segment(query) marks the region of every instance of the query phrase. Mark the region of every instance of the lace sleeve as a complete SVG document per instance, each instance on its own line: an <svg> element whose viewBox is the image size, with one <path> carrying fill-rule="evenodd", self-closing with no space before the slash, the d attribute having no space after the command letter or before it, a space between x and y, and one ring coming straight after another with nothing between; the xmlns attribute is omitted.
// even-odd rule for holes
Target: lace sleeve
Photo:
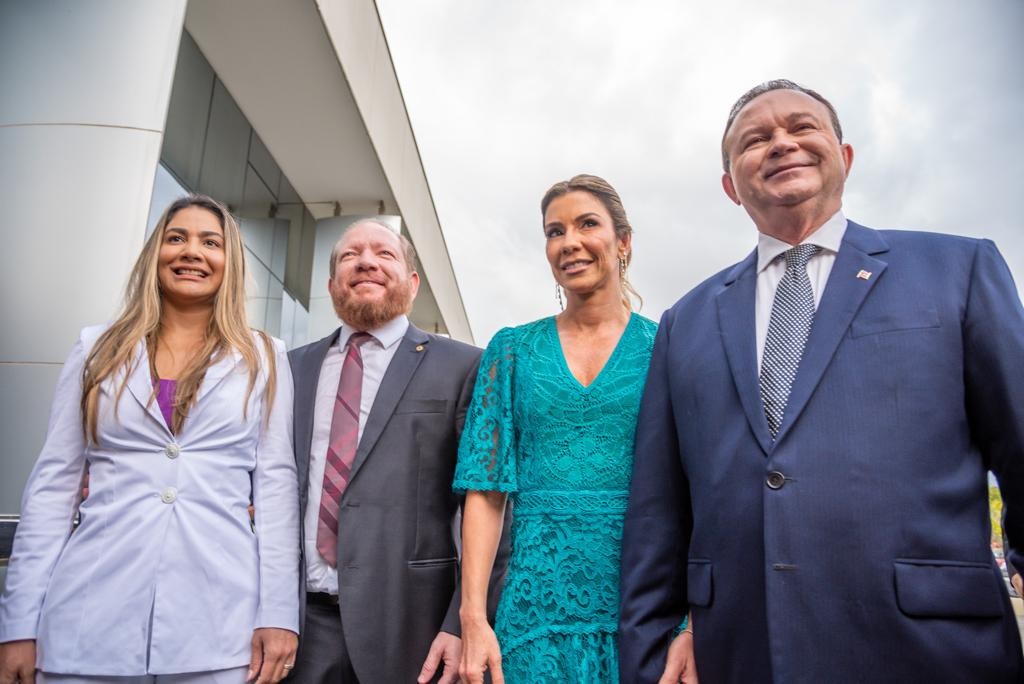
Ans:
<svg viewBox="0 0 1024 684"><path fill-rule="evenodd" d="M505 328L497 333L485 351L480 366L471 403L459 447L459 453L453 486L454 491L462 493L467 490L493 490L511 493L517 489L516 456L517 439L513 422L512 389L515 359L514 352L515 329Z"/></svg>

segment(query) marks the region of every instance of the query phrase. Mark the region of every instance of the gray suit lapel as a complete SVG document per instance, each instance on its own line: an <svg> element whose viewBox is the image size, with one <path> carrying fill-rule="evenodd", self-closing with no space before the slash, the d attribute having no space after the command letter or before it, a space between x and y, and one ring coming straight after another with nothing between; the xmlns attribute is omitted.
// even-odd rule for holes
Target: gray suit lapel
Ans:
<svg viewBox="0 0 1024 684"><path fill-rule="evenodd" d="M761 401L757 371L756 342L754 322L757 269L757 255L756 250L734 268L725 283L726 287L716 297L720 330L734 384L748 422L753 433L766 454L771 450L771 439Z"/></svg>
<svg viewBox="0 0 1024 684"><path fill-rule="evenodd" d="M349 480L349 486L373 449L391 418L413 375L428 351L429 335L410 324L383 377L365 426L358 446ZM345 492L352 490L350 485Z"/></svg>
<svg viewBox="0 0 1024 684"><path fill-rule="evenodd" d="M297 470L301 511L304 513L308 495L309 481L309 464L314 418L315 401L321 369L328 351L337 339L340 329L308 347L302 355L296 358L292 366L295 387L294 402L294 433L293 440Z"/></svg>
<svg viewBox="0 0 1024 684"><path fill-rule="evenodd" d="M848 226L820 302L786 407L780 430L776 437L776 445L782 440L799 417L821 379L858 310L887 267L887 263L870 255L888 252L888 245L879 233L849 221ZM871 274L867 278L857 277L862 271Z"/></svg>

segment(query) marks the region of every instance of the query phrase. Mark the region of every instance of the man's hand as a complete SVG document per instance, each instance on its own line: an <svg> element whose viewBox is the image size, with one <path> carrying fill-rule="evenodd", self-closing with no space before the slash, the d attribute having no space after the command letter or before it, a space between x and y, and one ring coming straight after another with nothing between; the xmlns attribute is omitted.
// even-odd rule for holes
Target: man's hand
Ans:
<svg viewBox="0 0 1024 684"><path fill-rule="evenodd" d="M438 669L439 665L443 662L443 667L438 684L455 684L458 679L458 669L462 651L462 640L454 635L441 630L432 643L417 680L418 684L425 684L431 681Z"/></svg>
<svg viewBox="0 0 1024 684"><path fill-rule="evenodd" d="M501 657L500 648L495 633L485 618L475 619L467 619L463 617L462 622L464 648L459 668L460 680L467 684L482 684L484 680L484 673L490 671L492 684L505 684L501 664Z"/></svg>
<svg viewBox="0 0 1024 684"><path fill-rule="evenodd" d="M252 644L252 654L246 682L255 682L255 684L275 684L286 676L294 665L298 642L297 635L290 630L275 628L259 628L253 631Z"/></svg>
<svg viewBox="0 0 1024 684"><path fill-rule="evenodd" d="M1010 579L1011 584L1013 588L1018 596L1024 598L1024 579L1021 574L1014 574Z"/></svg>
<svg viewBox="0 0 1024 684"><path fill-rule="evenodd" d="M672 642L668 650L665 668L658 684L699 684L693 650L693 633L689 630L684 630Z"/></svg>
<svg viewBox="0 0 1024 684"><path fill-rule="evenodd" d="M36 646L35 640L20 640L0 644L0 684L34 684L35 680Z"/></svg>

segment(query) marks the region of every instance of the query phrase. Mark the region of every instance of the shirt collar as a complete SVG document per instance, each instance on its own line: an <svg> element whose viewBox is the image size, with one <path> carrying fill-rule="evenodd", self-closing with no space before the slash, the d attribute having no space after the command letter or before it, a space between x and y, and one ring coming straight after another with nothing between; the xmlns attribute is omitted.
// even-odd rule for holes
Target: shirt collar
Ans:
<svg viewBox="0 0 1024 684"><path fill-rule="evenodd" d="M387 349L399 342L404 336L409 326L409 321L406 315L400 315L377 328L367 331L382 348ZM346 323L342 322L341 328L335 345L343 350L350 336L357 331Z"/></svg>
<svg viewBox="0 0 1024 684"><path fill-rule="evenodd" d="M803 240L800 244L814 244L829 252L834 254L838 252L846 229L847 221L841 210L838 211L821 226ZM776 259L794 246L763 233L759 233L757 249L758 253L757 272L761 272Z"/></svg>

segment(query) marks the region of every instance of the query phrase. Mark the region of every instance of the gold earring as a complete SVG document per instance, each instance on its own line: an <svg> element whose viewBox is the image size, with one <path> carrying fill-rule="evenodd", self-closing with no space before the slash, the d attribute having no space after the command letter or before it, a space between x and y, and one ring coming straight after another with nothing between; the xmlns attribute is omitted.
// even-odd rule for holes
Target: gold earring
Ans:
<svg viewBox="0 0 1024 684"><path fill-rule="evenodd" d="M620 279L625 281L626 277L626 266L627 268L626 260L624 256L620 255L618 260Z"/></svg>

